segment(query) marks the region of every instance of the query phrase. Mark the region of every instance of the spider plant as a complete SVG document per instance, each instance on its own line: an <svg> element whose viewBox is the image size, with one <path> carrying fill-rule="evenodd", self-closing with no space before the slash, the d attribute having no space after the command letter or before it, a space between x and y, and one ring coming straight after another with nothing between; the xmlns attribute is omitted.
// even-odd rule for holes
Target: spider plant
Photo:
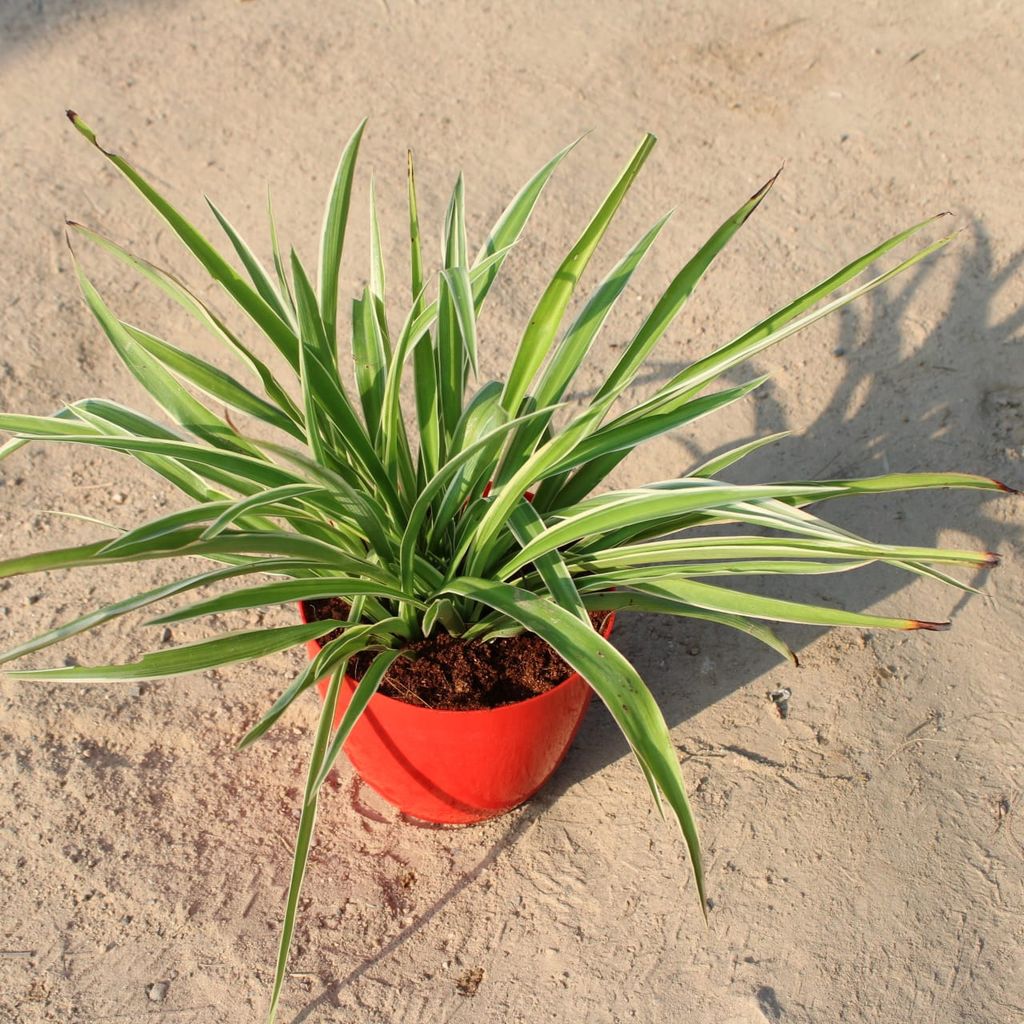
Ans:
<svg viewBox="0 0 1024 1024"><path fill-rule="evenodd" d="M85 301L126 366L174 422L170 427L115 401L85 397L48 416L0 413L0 428L12 434L0 458L33 440L92 445L129 455L188 495L188 506L97 542L4 560L0 575L194 556L208 565L199 572L91 612L0 655L4 662L42 649L128 613L229 580L238 586L159 615L159 626L244 609L338 596L350 603L347 618L234 632L148 654L133 664L20 671L16 677L57 681L156 680L254 659L336 631L240 743L256 741L321 677L331 679L313 742L269 1015L277 1010L321 786L371 695L403 648L436 630L483 641L529 629L549 643L597 691L627 739L656 802L667 804L687 844L701 909L705 900L698 834L666 722L645 683L624 657L592 628L587 612L605 610L661 613L731 625L796 660L764 620L835 626L941 629L947 624L846 611L757 595L727 586L732 576L843 572L877 561L969 589L938 567L991 565L990 553L875 543L821 520L806 507L842 496L938 487L1007 489L987 478L955 473L888 474L869 478L739 485L721 479L728 467L783 435L758 438L673 478L623 490L607 486L610 474L642 443L744 399L767 378L712 390L723 375L931 255L951 240L942 236L843 293L839 290L935 221L934 217L895 235L636 400L631 386L713 260L768 194L774 177L738 208L681 268L615 360L598 390L569 412L566 396L617 300L669 218L659 219L614 266L564 327L568 307L603 236L656 142L646 136L538 299L503 381L478 381L478 322L482 306L549 179L574 146L555 155L517 193L471 258L460 176L447 205L439 270L425 270L411 156L407 167L411 307L400 322L389 310L380 229L371 188L369 281L345 307L340 300L339 273L363 123L345 146L327 202L315 275L280 247L271 210L269 270L215 205L209 205L238 262L232 263L122 156L104 149L84 121L68 112L75 128L137 188L275 353L283 375L179 279L78 222L67 229L126 264L177 304L239 363L237 375L226 373L199 355L118 317L74 261ZM361 651L373 657L337 729L335 715L346 666Z"/></svg>

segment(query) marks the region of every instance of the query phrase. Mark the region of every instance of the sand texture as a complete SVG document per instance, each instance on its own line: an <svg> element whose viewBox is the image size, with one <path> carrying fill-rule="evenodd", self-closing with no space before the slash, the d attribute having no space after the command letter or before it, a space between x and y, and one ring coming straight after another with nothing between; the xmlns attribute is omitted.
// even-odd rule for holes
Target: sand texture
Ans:
<svg viewBox="0 0 1024 1024"><path fill-rule="evenodd" d="M0 15L0 409L49 414L71 399L102 395L154 410L84 309L65 244L63 218L73 216L181 274L227 312L168 229L62 117L71 106L213 235L206 192L265 256L265 186L271 185L283 240L312 262L322 205L342 143L369 114L342 282L348 298L367 279L366 194L374 170L396 319L407 296L404 153L415 150L426 250L434 258L450 185L464 171L473 248L520 184L561 146L593 128L549 186L481 319L482 375L501 375L538 294L646 129L661 139L585 282L591 286L666 209L677 211L599 340L579 388L594 389L671 277L713 229L785 161L777 187L703 283L635 387L638 396L896 230L947 208L961 234L950 249L852 308L754 360L753 371L773 374L761 397L652 443L615 474L618 486L684 473L709 454L768 431L794 431L731 474L740 482L963 468L1024 485L1024 207L1022 201L1024 15L1018 2L555 3L4 0ZM789 668L752 640L703 623L625 616L614 637L662 702L702 829L712 910L704 929L677 829L661 821L610 715L595 706L566 762L540 797L503 819L463 830L413 828L342 767L323 802L281 1018L286 1024L538 1024L549 1021L601 1024L1013 1024L1024 1019L1024 888L1021 501L977 492L943 491L834 504L834 520L883 541L999 550L1004 565L974 578L980 597L886 570L761 587L766 592L954 623L950 633L887 634L783 628L803 667ZM265 1014L316 701L303 701L267 739L241 754L233 746L303 662L298 649L257 663L161 683L53 686L0 680L0 1021L4 1024L142 1022L242 1024ZM73 512L127 526L182 505L182 498L123 456L37 444L0 465L0 525L7 554L95 540L102 528L50 512ZM141 564L104 571L68 571L0 583L0 646L6 647L120 596L175 579L182 565ZM136 615L32 657L31 665L131 661L146 650L261 621L248 614L177 627L165 641ZM227 367L225 356L115 260L79 243L82 262L117 312ZM793 689L786 720L765 697L778 686Z"/></svg>

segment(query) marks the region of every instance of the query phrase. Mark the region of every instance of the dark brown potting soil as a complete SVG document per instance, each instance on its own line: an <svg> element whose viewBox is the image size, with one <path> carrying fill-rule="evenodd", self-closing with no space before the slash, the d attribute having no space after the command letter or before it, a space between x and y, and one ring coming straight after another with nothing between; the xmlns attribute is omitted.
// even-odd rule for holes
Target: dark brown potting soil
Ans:
<svg viewBox="0 0 1024 1024"><path fill-rule="evenodd" d="M406 702L446 710L472 710L498 707L542 694L565 680L573 671L544 640L530 633L485 642L464 640L439 629L426 639L409 646L416 659L399 658L392 664L381 685L380 692ZM309 620L347 617L348 603L338 598L304 602ZM373 654L369 652L352 659L347 674L359 680L372 660ZM590 616L594 629L599 631L608 614L594 612ZM322 638L327 643L336 633Z"/></svg>

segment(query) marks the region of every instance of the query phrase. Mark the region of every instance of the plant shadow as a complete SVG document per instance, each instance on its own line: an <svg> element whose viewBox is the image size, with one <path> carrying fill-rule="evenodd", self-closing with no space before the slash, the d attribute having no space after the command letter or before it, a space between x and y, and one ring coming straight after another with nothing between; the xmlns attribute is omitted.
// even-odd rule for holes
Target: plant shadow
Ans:
<svg viewBox="0 0 1024 1024"><path fill-rule="evenodd" d="M1020 479L1008 447L1024 448L1024 365L1007 357L1024 323L1024 309L999 318L1000 289L1024 263L1024 249L997 268L990 238L976 222L949 258L958 262L947 312L922 339L907 336L908 309L936 262L921 264L894 287L880 288L842 312L833 357L841 362L843 376L810 428L756 454L724 475L735 482L872 475L890 471L967 469ZM778 656L749 638L710 624L659 616L622 616L612 639L644 677L672 730L779 664ZM630 752L611 716L596 700L569 755L541 793L509 817L509 826L470 870L461 874L415 921L305 1006L292 1021L300 1024L404 944L450 901L471 886L567 792ZM966 529L977 546L994 551L1020 540L1019 528L980 511L994 496L941 491L873 498L830 506L827 517L851 530L879 540L920 545L937 544L940 531L954 524ZM807 600L837 600L846 608L862 610L896 594L914 577L886 570L877 573L863 570L829 583L827 595L815 590L814 578L788 582L784 596ZM755 437L788 429L786 408L769 393L756 403ZM693 655L725 644L736 644L727 679L695 671ZM798 653L826 630L793 625L779 630ZM681 446L680 474L715 454ZM999 420L1002 394L1017 418L1011 424ZM671 376L682 366L662 363L652 384ZM728 438L719 452L753 438ZM781 586L772 583L762 589L778 595ZM946 435L950 424L960 429L955 438ZM880 505L891 523L881 527ZM662 656L669 644L677 657ZM954 617L968 594L951 609Z"/></svg>
<svg viewBox="0 0 1024 1024"><path fill-rule="evenodd" d="M921 339L907 336L912 301L938 265L934 259L918 265L894 285L877 289L839 312L839 333L832 356L842 364L842 378L819 415L807 429L775 443L723 474L736 483L854 477L899 472L962 470L996 476L1020 487L1019 468L1011 453L1024 445L1024 360L1012 358L1010 348L1024 326L1024 309L998 318L1000 289L1024 264L1024 249L997 268L987 232L977 221L947 257L958 264L946 312ZM621 617L613 640L644 678L673 729L730 693L743 688L780 663L777 655L751 639L716 625L661 616ZM994 552L1021 539L1020 527L984 513L984 506L1006 495L935 491L864 497L860 502L830 502L823 515L845 528L873 540L927 546L938 545L940 531L956 526L972 538L965 544ZM884 566L839 576L807 577L749 585L750 591L861 610L891 598L915 578ZM604 710L588 715L574 749L548 786L558 796L630 751L613 720ZM686 446L681 472L746 441L791 428L787 412L769 389L755 403L755 429L748 438L730 438L716 450L703 452ZM728 680L694 671L692 654L720 649L725 643L735 646L743 656L730 658ZM797 653L828 630L814 627L784 626L777 629ZM954 618L972 594L949 590L954 598L934 615L925 610L921 617ZM983 589L985 571L966 581ZM670 644L678 656L666 658L660 649ZM665 378L683 366L665 365ZM770 352L760 372L772 370Z"/></svg>

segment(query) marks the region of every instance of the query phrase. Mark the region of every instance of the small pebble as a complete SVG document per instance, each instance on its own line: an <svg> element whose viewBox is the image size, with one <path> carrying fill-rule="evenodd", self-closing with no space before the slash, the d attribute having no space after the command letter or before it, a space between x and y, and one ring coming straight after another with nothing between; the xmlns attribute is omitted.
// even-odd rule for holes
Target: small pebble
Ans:
<svg viewBox="0 0 1024 1024"><path fill-rule="evenodd" d="M160 1003L165 1000L169 986L166 981L159 981L146 986L146 991L148 998L151 1002Z"/></svg>
<svg viewBox="0 0 1024 1024"><path fill-rule="evenodd" d="M471 997L476 995L484 976L484 971L482 967L477 967L465 972L456 982L456 990L461 995Z"/></svg>
<svg viewBox="0 0 1024 1024"><path fill-rule="evenodd" d="M790 709L790 702L792 695L791 689L787 687L782 688L770 691L767 695L769 700L775 705L780 717L784 719L788 718Z"/></svg>
<svg viewBox="0 0 1024 1024"><path fill-rule="evenodd" d="M171 642L173 638L173 632L169 627L165 627L162 632L160 638L161 642L166 644Z"/></svg>
<svg viewBox="0 0 1024 1024"><path fill-rule="evenodd" d="M116 504L121 505L125 503L126 499L126 495L121 492L115 492L112 496L112 501Z"/></svg>

